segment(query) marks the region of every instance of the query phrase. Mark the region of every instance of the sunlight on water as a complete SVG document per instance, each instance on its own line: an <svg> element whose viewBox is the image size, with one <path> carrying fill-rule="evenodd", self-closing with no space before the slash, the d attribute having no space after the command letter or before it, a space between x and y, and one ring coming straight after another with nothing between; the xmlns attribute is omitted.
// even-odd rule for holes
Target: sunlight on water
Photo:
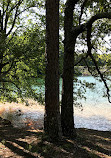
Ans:
<svg viewBox="0 0 111 158"><path fill-rule="evenodd" d="M92 129L105 131L110 130L111 132L111 107L98 107L94 106L96 107L89 106L85 105L87 106L84 106L82 112L80 109L76 108L75 109L74 114L75 112L75 126L78 128L87 128Z"/></svg>
<svg viewBox="0 0 111 158"><path fill-rule="evenodd" d="M82 81L84 80L91 83L92 82L96 84L96 87L94 91L87 89L85 96L88 98L85 100L87 101L78 99L79 102L82 103L83 109L82 111L76 107L74 112L75 114L75 126L78 128L86 128L100 130L106 131L109 130L111 131L111 103L109 103L107 98L103 97L103 90L106 90L103 83L102 83L90 76L86 77L80 77L78 78Z"/></svg>
<svg viewBox="0 0 111 158"><path fill-rule="evenodd" d="M74 110L75 118L74 116L75 122L75 127L78 128L85 128L98 130L105 131L111 131L111 104L109 103L108 102L107 98L105 98L101 95L103 95L103 88L105 91L105 89L102 83L97 81L92 77L88 76L89 77L79 77L78 79L82 80L81 81L85 80L89 82L97 83L96 85L96 89L92 91L88 89L87 90L85 96L87 97L87 101L78 99L78 101L82 103L83 108L82 112L80 108L74 108ZM35 120L33 121L41 122L41 125L37 125L43 127L44 113L44 106L39 105L38 103L33 101L29 101L29 106L28 107L22 104L10 103L12 104L8 103L4 104L0 103L0 107L6 107L6 109L10 106L15 109L21 109L23 113L23 114L22 118L25 119L25 118ZM20 126L20 122L19 121L18 124L19 128L22 124L22 121ZM62 83L60 80L60 90L61 88ZM44 92L44 86L43 84L42 89ZM17 122L15 124L17 127Z"/></svg>

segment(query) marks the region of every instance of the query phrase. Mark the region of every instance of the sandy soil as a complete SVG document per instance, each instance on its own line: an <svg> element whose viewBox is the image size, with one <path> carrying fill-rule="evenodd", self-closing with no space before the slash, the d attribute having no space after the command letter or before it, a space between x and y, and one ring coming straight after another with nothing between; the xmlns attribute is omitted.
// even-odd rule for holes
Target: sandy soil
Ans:
<svg viewBox="0 0 111 158"><path fill-rule="evenodd" d="M7 119L11 121L14 127L21 128L28 126L31 128L43 128L43 124L44 110L44 106L39 104L38 103L38 102L32 100L28 100L28 105L27 107L25 103L6 103L8 102L4 103L0 103L0 116L3 118Z"/></svg>

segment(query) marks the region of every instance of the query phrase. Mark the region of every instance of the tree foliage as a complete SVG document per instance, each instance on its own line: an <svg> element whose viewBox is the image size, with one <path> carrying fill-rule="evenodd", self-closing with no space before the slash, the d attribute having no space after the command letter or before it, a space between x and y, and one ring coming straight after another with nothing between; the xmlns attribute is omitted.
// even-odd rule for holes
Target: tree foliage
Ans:
<svg viewBox="0 0 111 158"><path fill-rule="evenodd" d="M24 17L22 16L23 12L27 18L27 11L29 14L29 16L32 12L31 8L32 10L35 7L39 6L39 9L42 5L42 0L39 5L38 1L28 1L20 0L16 1L4 0L0 3L0 100L18 101L17 100L17 98L32 97L37 98L36 90L32 89L32 84L36 83L36 78L39 76L44 74L44 55L45 51L44 36L44 32L43 28L40 28L40 26L39 22L35 24L33 24L34 22L30 23L30 24L27 28L24 24ZM28 21L28 19L25 19L26 24ZM36 11L33 12L36 13Z"/></svg>

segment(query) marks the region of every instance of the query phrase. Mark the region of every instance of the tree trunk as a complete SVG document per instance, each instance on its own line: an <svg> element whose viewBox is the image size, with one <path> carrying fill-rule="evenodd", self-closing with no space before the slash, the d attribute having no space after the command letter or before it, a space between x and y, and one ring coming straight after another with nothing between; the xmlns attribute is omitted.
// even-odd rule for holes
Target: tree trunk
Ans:
<svg viewBox="0 0 111 158"><path fill-rule="evenodd" d="M45 132L49 135L49 137L55 140L61 137L61 124L60 117L59 98L59 58L59 0L46 0L46 53L47 57L46 69L45 88L45 113L44 124L44 128Z"/></svg>
<svg viewBox="0 0 111 158"><path fill-rule="evenodd" d="M1 74L3 67L3 56L6 49L6 33L3 29L3 21L2 23L3 19L1 12L1 9L0 12L0 78L2 81Z"/></svg>
<svg viewBox="0 0 111 158"><path fill-rule="evenodd" d="M73 45L72 49L68 50L65 46L64 54L64 58L63 73L63 81L62 92L62 96L61 113L61 122L63 135L66 136L73 138L75 138L76 134L76 131L74 127L74 120L73 103L73 86L74 70L74 47Z"/></svg>
<svg viewBox="0 0 111 158"><path fill-rule="evenodd" d="M75 138L76 134L76 132L74 126L73 108L73 87L74 69L74 50L76 39L76 33L74 38L74 36L72 36L72 32L73 20L73 12L75 4L75 1L73 0L68 0L66 4L65 12L64 25L64 38L65 36L64 43L64 56L63 73L63 79L62 96L61 113L61 123L63 135L66 136L73 138Z"/></svg>

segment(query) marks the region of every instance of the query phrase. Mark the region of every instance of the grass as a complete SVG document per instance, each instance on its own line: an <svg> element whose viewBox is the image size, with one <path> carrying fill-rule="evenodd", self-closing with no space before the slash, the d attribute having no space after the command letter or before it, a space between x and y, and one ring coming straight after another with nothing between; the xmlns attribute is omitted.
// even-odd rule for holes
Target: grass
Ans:
<svg viewBox="0 0 111 158"><path fill-rule="evenodd" d="M1 118L6 119L10 121L11 122L16 121L14 120L19 120L22 114L23 114L21 110L19 109L15 109L11 107L10 107L7 109L6 109L3 107L1 107L0 110L0 117L3 117Z"/></svg>

